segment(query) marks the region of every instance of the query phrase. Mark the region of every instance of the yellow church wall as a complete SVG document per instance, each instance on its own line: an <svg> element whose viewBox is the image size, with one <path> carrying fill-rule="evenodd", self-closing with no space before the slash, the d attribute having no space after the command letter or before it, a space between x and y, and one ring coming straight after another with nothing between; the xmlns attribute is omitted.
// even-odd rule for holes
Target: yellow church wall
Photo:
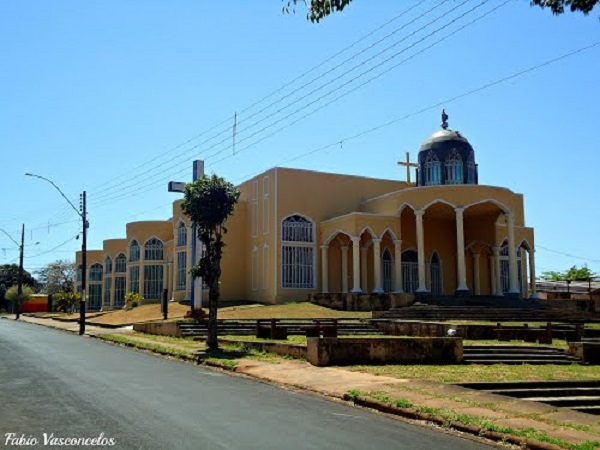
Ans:
<svg viewBox="0 0 600 450"><path fill-rule="evenodd" d="M103 252L105 256L110 256L113 261L113 269L114 267L114 261L117 256L121 253L127 255L127 244L128 244L126 239L108 239L103 241Z"/></svg>

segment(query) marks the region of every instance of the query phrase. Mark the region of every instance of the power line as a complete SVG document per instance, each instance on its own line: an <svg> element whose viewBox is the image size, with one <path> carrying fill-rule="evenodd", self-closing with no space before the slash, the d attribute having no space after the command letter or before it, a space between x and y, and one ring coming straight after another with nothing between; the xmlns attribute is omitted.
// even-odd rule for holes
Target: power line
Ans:
<svg viewBox="0 0 600 450"><path fill-rule="evenodd" d="M596 263L600 263L600 260L584 257L578 256L571 254L552 249L536 244L535 248L538 249L538 248L552 253L559 254L563 256L569 257L577 259L584 260Z"/></svg>
<svg viewBox="0 0 600 450"><path fill-rule="evenodd" d="M379 67L386 64L394 58L458 21L488 2L490 0L485 0L474 7L449 21L435 30L376 65L364 71L355 77L347 81L307 104L297 109L284 117L279 119L246 137L236 142L236 144L246 141L260 133L318 102L336 92ZM126 196L132 193L129 188L135 187L140 185L140 183L134 183L126 187L123 187L124 191L119 194L115 195L104 194L97 198L97 206ZM174 175L171 173L158 180L150 180L132 192L144 190L158 182L165 181ZM228 146L207 156L203 159L207 160L225 151L230 146ZM414 35L432 23L447 15L442 15L432 21L428 24L410 34L409 37ZM206 151L230 139L226 136L225 139L209 147ZM324 87L330 84L326 83L305 96L306 97L310 95ZM368 83L364 83L344 94L345 96ZM302 117L301 119L313 114L317 111L323 108L318 108ZM170 170L180 165L176 164L163 169L163 170ZM295 103L290 104L278 110L277 112L283 111ZM412 57L400 62L396 67L411 59L417 55L413 55ZM323 106L327 106L343 96L340 96ZM279 129L277 132L297 122L298 120ZM264 118L246 128L250 128L264 120ZM435 45L455 33L455 32L438 41ZM357 65L347 73L364 64L364 62ZM432 47L433 45L422 50L419 54ZM462 27L462 29L474 22L474 21ZM471 0L465 0L461 5L466 3ZM479 18L479 19L490 13L490 11ZM380 75L370 80L369 82L379 77ZM511 0L507 0L502 6ZM274 113L266 117L271 117ZM248 149L248 145L243 149ZM240 149L236 154L241 151Z"/></svg>
<svg viewBox="0 0 600 450"><path fill-rule="evenodd" d="M383 24L366 34L335 54L314 66L257 101L240 111L241 114L246 112L298 81L352 48L374 34L402 17L428 0L422 0L411 7L404 10ZM140 165L136 166L134 170L142 168L153 162L165 157L172 159L170 153L188 144L194 140L225 124L230 123L231 117L229 117L218 124L177 146L158 156ZM105 186L114 182L115 178L123 178L123 176L128 176L130 180L132 169L128 171L112 179L111 181L93 187L92 191L97 188ZM224 133L226 129L200 144L201 145ZM185 152L186 154L197 146ZM111 190L119 186L114 186ZM444 4L447 0L442 1Z"/></svg>

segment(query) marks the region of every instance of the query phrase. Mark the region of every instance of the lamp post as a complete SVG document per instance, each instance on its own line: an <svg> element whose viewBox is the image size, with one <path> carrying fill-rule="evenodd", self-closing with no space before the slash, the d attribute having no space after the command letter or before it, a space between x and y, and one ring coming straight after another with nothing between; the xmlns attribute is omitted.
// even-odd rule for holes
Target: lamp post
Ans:
<svg viewBox="0 0 600 450"><path fill-rule="evenodd" d="M27 173L24 175L41 179L51 184L61 195L82 219L82 288L80 304L79 336L85 334L85 321L86 299L86 275L87 253L87 228L89 227L89 223L87 220L86 197L86 190L80 196L80 209L77 209L73 204L55 183L47 178L35 174Z"/></svg>

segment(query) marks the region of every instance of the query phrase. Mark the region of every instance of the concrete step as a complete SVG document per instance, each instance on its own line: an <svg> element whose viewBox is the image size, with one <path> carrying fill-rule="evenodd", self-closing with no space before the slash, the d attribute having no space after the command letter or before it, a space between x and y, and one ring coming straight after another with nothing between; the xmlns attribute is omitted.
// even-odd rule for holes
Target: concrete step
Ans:
<svg viewBox="0 0 600 450"><path fill-rule="evenodd" d="M582 396L587 397L600 396L600 388L594 387L575 387L573 388L541 388L533 390L531 389L499 389L490 391L491 393L525 399L529 400L533 397L549 397L553 398L566 397L580 397Z"/></svg>
<svg viewBox="0 0 600 450"><path fill-rule="evenodd" d="M570 365L578 362L577 361L557 360L538 359L526 360L527 361L519 360L508 360L492 359L470 360L466 357L463 361L464 364L469 364L490 365L494 364L517 365L527 364L530 365Z"/></svg>
<svg viewBox="0 0 600 450"><path fill-rule="evenodd" d="M538 397L531 397L527 398L528 401L532 401L544 403L559 407L574 407L591 406L598 407L600 404L600 396L583 396L561 397L552 397L540 396Z"/></svg>
<svg viewBox="0 0 600 450"><path fill-rule="evenodd" d="M521 360L526 361L534 359L557 360L563 360L578 361L577 359L569 355L559 354L540 354L518 353L498 353L494 354L484 353L479 354L465 354L464 357L470 360L489 359L508 360Z"/></svg>

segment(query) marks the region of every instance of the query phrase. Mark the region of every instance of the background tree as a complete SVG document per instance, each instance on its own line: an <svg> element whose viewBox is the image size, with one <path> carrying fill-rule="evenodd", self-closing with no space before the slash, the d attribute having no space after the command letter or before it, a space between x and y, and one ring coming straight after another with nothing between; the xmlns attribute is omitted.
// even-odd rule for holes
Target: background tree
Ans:
<svg viewBox="0 0 600 450"><path fill-rule="evenodd" d="M193 278L202 277L209 288L209 312L207 345L209 349L218 349L217 332L217 310L220 293L219 283L221 272L220 264L224 246L223 237L227 232L225 225L226 220L233 212L240 195L239 191L235 186L224 179L213 174L211 177L205 176L198 180L186 185L185 196L182 205L183 212L196 224L198 236L204 247L205 251L199 262L190 270Z"/></svg>
<svg viewBox="0 0 600 450"><path fill-rule="evenodd" d="M565 271L546 271L542 273L540 277L542 280L553 281L563 281L567 280L578 281L586 281L590 278L597 277L597 274L593 273L588 267L585 263L582 267L573 266L569 269Z"/></svg>
<svg viewBox="0 0 600 450"><path fill-rule="evenodd" d="M34 292L30 286L26 285L22 285L22 292L19 298L18 291L18 286L15 284L6 290L5 296L7 300L12 301L16 306L15 308L18 313L21 304L25 301L31 298Z"/></svg>
<svg viewBox="0 0 600 450"><path fill-rule="evenodd" d="M65 293L74 291L75 273L75 266L74 262L65 260L59 260L49 263L36 273L38 280L40 292L53 295L61 292Z"/></svg>
<svg viewBox="0 0 600 450"><path fill-rule="evenodd" d="M6 293L9 288L18 284L18 280L19 266L16 264L6 264L0 266L0 309L5 309L5 298ZM24 270L23 273L23 285L36 286L36 280L30 273Z"/></svg>
<svg viewBox="0 0 600 450"><path fill-rule="evenodd" d="M286 4L283 8L283 12L288 13L291 11L295 12L296 7L299 2L304 3L308 11L306 18L312 22L318 22L325 17L333 13L342 11L353 0L282 0ZM558 15L562 14L567 10L574 12L581 12L587 15L590 13L600 0L530 0L531 6L538 6L544 9L550 9L554 15Z"/></svg>

